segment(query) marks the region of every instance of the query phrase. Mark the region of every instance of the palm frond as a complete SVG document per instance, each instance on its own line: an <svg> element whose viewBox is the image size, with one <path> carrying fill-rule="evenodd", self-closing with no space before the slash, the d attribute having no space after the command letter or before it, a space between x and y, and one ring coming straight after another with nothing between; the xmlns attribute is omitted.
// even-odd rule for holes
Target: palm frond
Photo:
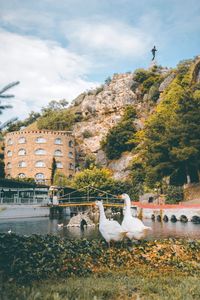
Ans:
<svg viewBox="0 0 200 300"><path fill-rule="evenodd" d="M15 81L17 82L13 82L7 85L1 90L0 91L0 95L9 89L19 84L21 82L19 81Z"/></svg>
<svg viewBox="0 0 200 300"><path fill-rule="evenodd" d="M1 95L0 93L0 98L13 98L15 96L10 94L5 95Z"/></svg>

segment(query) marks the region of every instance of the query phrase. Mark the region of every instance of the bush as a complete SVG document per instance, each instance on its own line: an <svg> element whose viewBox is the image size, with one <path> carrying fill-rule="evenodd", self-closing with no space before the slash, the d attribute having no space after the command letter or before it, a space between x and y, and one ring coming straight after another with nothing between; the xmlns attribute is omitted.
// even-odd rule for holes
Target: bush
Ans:
<svg viewBox="0 0 200 300"><path fill-rule="evenodd" d="M175 204L180 202L183 201L184 197L183 191L183 187L181 186L173 186L171 185L170 187L169 185L165 191L166 199L166 203L171 204Z"/></svg>
<svg viewBox="0 0 200 300"><path fill-rule="evenodd" d="M92 132L91 131L86 129L87 130L84 130L83 134L82 134L84 138L89 138L93 136Z"/></svg>
<svg viewBox="0 0 200 300"><path fill-rule="evenodd" d="M135 74L133 79L137 82L139 83L143 83L149 76L149 72L143 69L139 69L135 71Z"/></svg>
<svg viewBox="0 0 200 300"><path fill-rule="evenodd" d="M131 106L127 106L125 110L123 118L121 122L114 127L110 129L107 135L104 140L101 141L101 145L106 154L107 158L110 159L118 159L124 151L130 151L134 148L134 143L130 142L133 138L134 135L136 131L136 129L133 123L134 119L135 119L136 113L135 109Z"/></svg>

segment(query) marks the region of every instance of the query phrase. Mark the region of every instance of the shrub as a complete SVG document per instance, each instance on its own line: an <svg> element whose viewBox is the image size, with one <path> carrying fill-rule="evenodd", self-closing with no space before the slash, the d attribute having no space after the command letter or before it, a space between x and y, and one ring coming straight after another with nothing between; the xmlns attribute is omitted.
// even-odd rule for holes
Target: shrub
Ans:
<svg viewBox="0 0 200 300"><path fill-rule="evenodd" d="M89 138L93 136L92 132L91 131L86 129L87 130L84 130L83 134L82 134L84 138Z"/></svg>
<svg viewBox="0 0 200 300"><path fill-rule="evenodd" d="M167 187L165 191L166 199L166 203L173 204L179 203L179 202L183 201L184 197L183 191L183 187L181 186L173 186L171 185Z"/></svg>
<svg viewBox="0 0 200 300"><path fill-rule="evenodd" d="M107 135L104 140L101 141L101 145L106 154L107 158L110 159L118 159L124 151L130 151L134 148L134 143L130 142L133 138L134 135L136 131L136 129L133 123L134 119L135 119L136 113L135 109L131 106L127 106L125 110L124 115L121 122L120 121L117 125L110 129Z"/></svg>

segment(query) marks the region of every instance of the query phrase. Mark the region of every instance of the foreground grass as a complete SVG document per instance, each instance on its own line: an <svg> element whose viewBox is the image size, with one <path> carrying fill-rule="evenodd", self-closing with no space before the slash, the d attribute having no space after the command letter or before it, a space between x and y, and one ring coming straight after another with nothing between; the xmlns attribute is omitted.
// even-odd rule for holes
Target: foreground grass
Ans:
<svg viewBox="0 0 200 300"><path fill-rule="evenodd" d="M143 300L191 300L200 299L200 288L199 283L200 277L196 276L184 276L179 273L175 274L173 273L166 274L159 271L157 272L147 269L116 273L110 272L99 275L91 275L85 278L74 277L64 280L36 282L25 286L12 283L8 283L1 285L0 296L0 300L73 300L101 300L105 299L116 300L122 299Z"/></svg>
<svg viewBox="0 0 200 300"><path fill-rule="evenodd" d="M137 245L120 243L109 249L104 241L95 240L89 241L85 239L72 241L53 236L38 236L22 237L15 235L0 234L0 300L104 300L117 300L121 299L144 300L180 300L200 299L200 241L196 241L181 239L167 239L160 241L143 241Z"/></svg>

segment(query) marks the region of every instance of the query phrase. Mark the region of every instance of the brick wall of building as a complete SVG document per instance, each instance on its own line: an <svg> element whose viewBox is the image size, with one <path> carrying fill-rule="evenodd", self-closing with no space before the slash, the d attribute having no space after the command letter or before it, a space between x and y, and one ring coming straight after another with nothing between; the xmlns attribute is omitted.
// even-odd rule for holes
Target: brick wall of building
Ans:
<svg viewBox="0 0 200 300"><path fill-rule="evenodd" d="M68 177L74 176L75 168L75 155L74 138L70 132L62 131L39 130L29 131L24 130L22 131L13 132L7 134L5 140L5 171L6 177L13 177L11 178L21 177L34 178L38 182L50 183L52 163L54 157L58 168L57 169Z"/></svg>

